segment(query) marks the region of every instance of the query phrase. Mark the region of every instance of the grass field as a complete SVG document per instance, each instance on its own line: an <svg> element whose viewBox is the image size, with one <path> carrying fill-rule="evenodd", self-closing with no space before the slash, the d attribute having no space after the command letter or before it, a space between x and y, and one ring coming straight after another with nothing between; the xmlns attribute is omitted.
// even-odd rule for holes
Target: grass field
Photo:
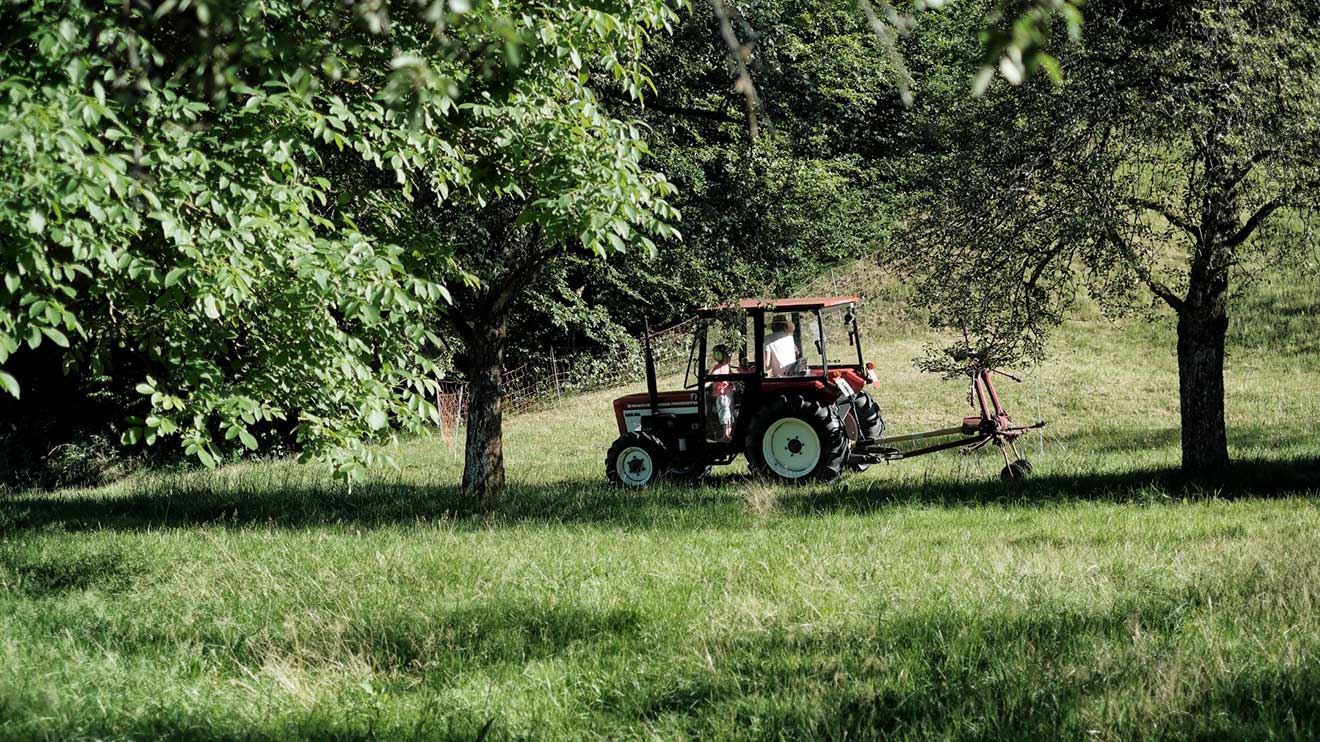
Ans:
<svg viewBox="0 0 1320 742"><path fill-rule="evenodd" d="M486 503L464 503L456 497L457 460L438 440L411 441L397 452L402 469L351 490L330 483L317 469L276 462L234 465L212 473L144 474L101 490L16 494L0 500L0 738L373 739L786 738L1297 738L1320 734L1320 290L1311 279L1260 288L1238 304L1228 376L1231 444L1239 465L1224 486L1208 490L1179 481L1172 327L1166 317L1117 325L1092 318L1070 324L1056 341L1057 355L1022 384L1002 389L1020 419L1036 416L1036 389L1049 434L1028 443L1037 474L1029 483L1001 484L996 454L933 457L878 467L827 488L777 488L746 479L742 463L720 470L708 485L625 492L603 487L603 453L615 433L606 392L508 421L509 494ZM904 331L871 343L886 382L879 395L892 432L918 430L962 417L964 388L910 370L924 339Z"/></svg>

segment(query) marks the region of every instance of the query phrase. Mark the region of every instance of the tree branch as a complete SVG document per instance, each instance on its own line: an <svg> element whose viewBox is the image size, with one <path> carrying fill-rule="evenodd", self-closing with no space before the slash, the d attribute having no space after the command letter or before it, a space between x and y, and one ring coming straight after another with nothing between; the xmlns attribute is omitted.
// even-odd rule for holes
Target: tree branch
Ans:
<svg viewBox="0 0 1320 742"><path fill-rule="evenodd" d="M560 250L555 246L534 252L528 259L507 273L500 282L489 303L489 311L495 316L503 313L523 289L527 287L548 264L550 258Z"/></svg>
<svg viewBox="0 0 1320 742"><path fill-rule="evenodd" d="M1284 205L1281 200L1275 199L1261 206L1248 220L1236 234L1223 244L1227 247L1236 247L1244 243L1259 226L1263 221Z"/></svg>
<svg viewBox="0 0 1320 742"><path fill-rule="evenodd" d="M450 324L463 342L465 346L469 346L475 342L475 333L470 323L457 313L457 307L452 306L440 312L440 316Z"/></svg>
<svg viewBox="0 0 1320 742"><path fill-rule="evenodd" d="M1274 150L1265 150L1251 157L1246 164L1231 176L1227 184L1227 189L1231 191L1236 188L1241 181L1247 177L1257 164L1264 161L1277 154Z"/></svg>
<svg viewBox="0 0 1320 742"><path fill-rule="evenodd" d="M1130 197L1126 200L1132 205L1156 212L1162 216L1171 224L1192 236L1200 238L1200 230L1175 214L1163 204L1152 200Z"/></svg>
<svg viewBox="0 0 1320 742"><path fill-rule="evenodd" d="M657 112L688 118L713 121L723 123L730 123L737 124L742 123L739 119L722 111L683 106L649 103L646 107Z"/></svg>
<svg viewBox="0 0 1320 742"><path fill-rule="evenodd" d="M1067 243L1062 240L1056 240L1055 246L1047 252L1043 258L1035 267L1031 275L1025 285L1028 290L1034 289L1046 269L1053 260L1067 247Z"/></svg>
<svg viewBox="0 0 1320 742"><path fill-rule="evenodd" d="M758 134L757 110L760 106L760 98L754 83L747 63L750 58L750 47L740 42L733 27L730 13L723 0L709 0L720 27L721 36L725 43L738 74L734 87L735 91L743 95L746 109L747 124L751 138L755 139Z"/></svg>
<svg viewBox="0 0 1320 742"><path fill-rule="evenodd" d="M1117 232L1113 227L1108 227L1106 237L1118 247L1141 281L1158 297L1164 301L1177 312L1181 312L1185 302L1175 294L1157 279L1153 275L1140 261L1131 247Z"/></svg>

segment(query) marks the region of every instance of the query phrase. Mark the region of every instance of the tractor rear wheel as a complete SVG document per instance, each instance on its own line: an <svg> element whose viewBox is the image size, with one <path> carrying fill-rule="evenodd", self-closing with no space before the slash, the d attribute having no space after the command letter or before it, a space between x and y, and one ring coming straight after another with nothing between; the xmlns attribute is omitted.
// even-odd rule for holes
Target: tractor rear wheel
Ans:
<svg viewBox="0 0 1320 742"><path fill-rule="evenodd" d="M777 477L782 481L794 483L811 481L828 482L837 478L843 470L847 455L847 439L842 423L833 406L820 403L799 395L772 397L758 413L750 426L745 445L745 454L753 474Z"/></svg>
<svg viewBox="0 0 1320 742"><path fill-rule="evenodd" d="M607 480L613 484L640 488L652 485L666 472L669 464L669 457L665 445L655 436L645 432L635 431L620 436L610 448L605 460Z"/></svg>

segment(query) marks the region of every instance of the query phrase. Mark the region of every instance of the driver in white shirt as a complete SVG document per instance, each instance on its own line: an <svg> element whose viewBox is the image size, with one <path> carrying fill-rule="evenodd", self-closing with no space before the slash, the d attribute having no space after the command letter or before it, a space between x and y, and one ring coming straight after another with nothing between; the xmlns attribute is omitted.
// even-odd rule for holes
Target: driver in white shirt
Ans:
<svg viewBox="0 0 1320 742"><path fill-rule="evenodd" d="M765 338L764 347L764 354L767 366L767 376L774 377L782 376L790 372L798 360L799 356L799 350L793 334L794 326L786 317L779 315L772 320L771 326L772 334Z"/></svg>

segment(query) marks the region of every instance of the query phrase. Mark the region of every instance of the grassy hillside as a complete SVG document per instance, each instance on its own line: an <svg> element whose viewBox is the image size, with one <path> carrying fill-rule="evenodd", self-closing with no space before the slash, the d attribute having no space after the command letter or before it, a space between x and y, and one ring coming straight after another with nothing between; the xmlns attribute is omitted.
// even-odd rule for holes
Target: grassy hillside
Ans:
<svg viewBox="0 0 1320 742"><path fill-rule="evenodd" d="M603 487L603 453L614 435L609 392L511 419L506 442L512 488L506 497L473 505L456 499L457 457L437 440L414 441L398 451L402 470L350 491L314 470L282 462L236 465L211 473L139 476L102 490L20 494L0 501L0 738L478 738L838 738L1143 737L1320 736L1320 394L1320 287L1311 279L1258 287L1238 304L1228 376L1230 441L1240 466L1224 488L1208 492L1179 484L1172 324L1163 316L1114 324L1092 316L1063 328L1052 360L1002 390L1020 419L1036 417L1036 389L1049 434L1028 441L1038 475L1026 484L1000 484L996 454L936 456L877 467L829 488L777 488L745 479L741 462L718 472L709 485L626 492ZM910 362L928 338L879 294L870 297L870 348L885 381L879 396L893 432L944 424L965 414L964 387L914 372Z"/></svg>

